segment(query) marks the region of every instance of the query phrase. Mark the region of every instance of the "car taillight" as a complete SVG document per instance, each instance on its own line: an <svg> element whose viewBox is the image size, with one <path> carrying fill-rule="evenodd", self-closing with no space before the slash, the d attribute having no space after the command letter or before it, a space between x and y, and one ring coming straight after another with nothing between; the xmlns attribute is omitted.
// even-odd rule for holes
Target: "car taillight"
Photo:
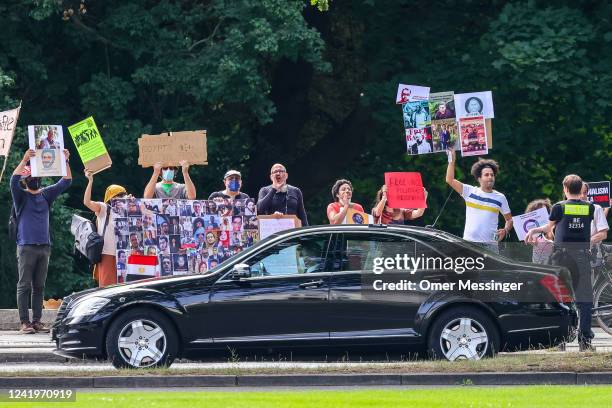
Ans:
<svg viewBox="0 0 612 408"><path fill-rule="evenodd" d="M563 281L556 276L549 275L542 278L540 282L553 296L559 303L569 303L574 301L572 294L569 289Z"/></svg>

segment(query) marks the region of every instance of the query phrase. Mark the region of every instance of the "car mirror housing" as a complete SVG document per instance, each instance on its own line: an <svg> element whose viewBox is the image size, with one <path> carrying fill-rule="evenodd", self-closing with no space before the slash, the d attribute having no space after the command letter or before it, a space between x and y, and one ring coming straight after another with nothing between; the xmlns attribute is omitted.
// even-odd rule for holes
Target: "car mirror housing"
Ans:
<svg viewBox="0 0 612 408"><path fill-rule="evenodd" d="M251 276L250 266L246 264L237 264L232 268L230 276L231 276L231 279L235 280L239 280L245 278L250 278Z"/></svg>

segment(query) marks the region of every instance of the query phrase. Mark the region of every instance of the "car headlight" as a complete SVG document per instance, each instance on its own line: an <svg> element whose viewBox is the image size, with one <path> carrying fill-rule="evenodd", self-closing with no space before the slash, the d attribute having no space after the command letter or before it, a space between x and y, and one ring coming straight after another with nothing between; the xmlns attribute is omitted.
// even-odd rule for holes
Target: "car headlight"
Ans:
<svg viewBox="0 0 612 408"><path fill-rule="evenodd" d="M92 297L76 303L76 304L69 312L67 318L74 318L73 323L83 319L84 317L93 315L98 312L101 308L110 302L110 299L98 297Z"/></svg>

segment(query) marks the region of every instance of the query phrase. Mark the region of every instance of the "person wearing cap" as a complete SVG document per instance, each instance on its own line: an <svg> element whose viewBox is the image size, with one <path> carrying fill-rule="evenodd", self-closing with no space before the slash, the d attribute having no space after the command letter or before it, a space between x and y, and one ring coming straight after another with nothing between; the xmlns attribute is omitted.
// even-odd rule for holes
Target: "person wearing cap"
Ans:
<svg viewBox="0 0 612 408"><path fill-rule="evenodd" d="M85 175L88 180L83 199L83 204L89 209L95 213L96 217L97 231L104 238L101 261L94 266L94 278L99 282L99 287L103 287L117 283L117 273L115 252L116 250L116 238L114 233L115 217L115 213L111 211L110 200L114 198L121 198L127 195L126 189L122 186L113 184L108 186L105 193L103 202L91 201L94 174L90 170L85 170ZM106 229L104 229L106 223L107 217L109 217Z"/></svg>
<svg viewBox="0 0 612 408"><path fill-rule="evenodd" d="M19 278L16 292L20 323L20 334L32 334L38 332L48 333L50 329L41 323L44 290L51 251L51 244L49 232L49 214L50 208L56 198L70 187L72 180L71 170L68 162L69 156L68 150L63 150L66 163L67 175L53 185L41 188L41 177L32 177L28 162L37 155L34 150L28 149L14 171L10 181L10 185L14 209L17 216L17 261ZM29 319L29 305L31 299L32 323Z"/></svg>
<svg viewBox="0 0 612 408"><path fill-rule="evenodd" d="M224 175L223 179L225 186L225 190L214 192L209 196L208 200L214 200L215 198L219 198L232 200L243 199L248 199L249 197L247 194L240 191L242 184L241 173L236 170L228 170Z"/></svg>
<svg viewBox="0 0 612 408"><path fill-rule="evenodd" d="M154 163L154 169L151 178L145 188L143 198L148 199L154 198L169 199L169 198L195 200L196 196L196 189L194 184L189 175L189 162L183 159L180 163L185 184L178 183L174 181L175 176L179 167L167 166L163 166L161 162ZM160 175L162 180L158 182Z"/></svg>
<svg viewBox="0 0 612 408"><path fill-rule="evenodd" d="M272 166L270 176L272 184L261 188L259 192L257 206L257 214L264 215L296 215L301 221L301 226L308 226L308 221L304 206L302 193L300 189L294 186L287 184L288 174L285 167L281 164L277 163Z"/></svg>

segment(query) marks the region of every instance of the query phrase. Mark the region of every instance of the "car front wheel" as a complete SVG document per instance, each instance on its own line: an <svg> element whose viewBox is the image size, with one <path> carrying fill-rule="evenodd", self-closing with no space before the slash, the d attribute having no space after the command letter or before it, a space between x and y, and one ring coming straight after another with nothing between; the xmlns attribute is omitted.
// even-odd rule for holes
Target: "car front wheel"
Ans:
<svg viewBox="0 0 612 408"><path fill-rule="evenodd" d="M491 319L483 312L475 308L462 306L456 309L443 312L433 323L428 340L428 349L434 358L444 358L450 361L461 359L474 360L479 360L486 356L490 356L497 352L500 343L498 331Z"/></svg>
<svg viewBox="0 0 612 408"><path fill-rule="evenodd" d="M160 312L142 308L130 310L120 315L110 326L106 340L106 347L108 358L116 368L151 368L163 366L170 366L177 355L178 347L178 338L173 326L169 319Z"/></svg>

